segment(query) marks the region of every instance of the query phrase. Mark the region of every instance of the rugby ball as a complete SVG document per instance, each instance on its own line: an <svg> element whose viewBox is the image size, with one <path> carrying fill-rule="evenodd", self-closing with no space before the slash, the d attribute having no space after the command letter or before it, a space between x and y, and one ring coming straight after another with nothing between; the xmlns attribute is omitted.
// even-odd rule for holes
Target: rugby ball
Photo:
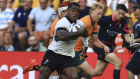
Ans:
<svg viewBox="0 0 140 79"><path fill-rule="evenodd" d="M76 26L79 28L81 28L81 26L77 24L72 24L69 29L69 32L77 32Z"/></svg>

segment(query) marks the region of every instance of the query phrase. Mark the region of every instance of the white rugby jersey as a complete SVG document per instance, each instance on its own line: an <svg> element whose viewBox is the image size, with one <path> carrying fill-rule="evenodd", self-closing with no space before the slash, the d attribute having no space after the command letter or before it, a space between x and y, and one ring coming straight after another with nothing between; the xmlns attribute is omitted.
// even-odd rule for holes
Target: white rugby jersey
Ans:
<svg viewBox="0 0 140 79"><path fill-rule="evenodd" d="M55 53L63 55L68 56L74 57L75 56L74 47L77 40L78 39L73 40L63 41L57 41L56 42L55 37L52 42L49 46L48 49L49 49L55 52ZM66 28L68 31L70 29L70 25L71 27L73 23L70 23L68 19L65 17L64 17L58 21L55 27L55 32L56 30L56 29L61 27L62 28ZM83 22L79 20L77 20L76 23L77 24L81 26L85 27ZM88 46L88 42L87 40L87 44Z"/></svg>

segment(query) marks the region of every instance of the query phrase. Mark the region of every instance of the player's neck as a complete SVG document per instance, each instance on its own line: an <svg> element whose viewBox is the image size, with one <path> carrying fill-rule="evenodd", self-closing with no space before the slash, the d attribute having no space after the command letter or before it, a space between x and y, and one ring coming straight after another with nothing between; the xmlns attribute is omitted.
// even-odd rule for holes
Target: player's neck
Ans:
<svg viewBox="0 0 140 79"><path fill-rule="evenodd" d="M70 19L69 16L66 16L67 20L71 23L76 23L76 20L75 22Z"/></svg>

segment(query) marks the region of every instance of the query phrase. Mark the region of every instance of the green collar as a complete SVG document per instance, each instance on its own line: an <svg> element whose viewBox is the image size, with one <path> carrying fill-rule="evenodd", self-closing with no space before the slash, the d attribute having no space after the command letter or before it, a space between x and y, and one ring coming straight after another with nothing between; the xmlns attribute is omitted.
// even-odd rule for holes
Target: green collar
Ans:
<svg viewBox="0 0 140 79"><path fill-rule="evenodd" d="M92 19L91 15L90 15L92 26L94 26L94 23Z"/></svg>

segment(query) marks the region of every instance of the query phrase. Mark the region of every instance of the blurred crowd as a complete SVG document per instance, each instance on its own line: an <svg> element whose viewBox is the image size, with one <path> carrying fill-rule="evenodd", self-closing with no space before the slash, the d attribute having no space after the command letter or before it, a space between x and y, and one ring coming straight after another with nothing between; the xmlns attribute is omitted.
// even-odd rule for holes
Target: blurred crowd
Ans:
<svg viewBox="0 0 140 79"><path fill-rule="evenodd" d="M80 12L79 19L89 14L90 6L91 6L97 1L103 4L104 6L104 14L102 14L106 16L108 15L112 15L116 8L117 4L125 4L128 9L128 13L125 15L127 20L130 32L130 34L133 30L133 26L136 21L137 21L135 17L133 12L132 7L137 4L140 4L140 0L0 0L0 51L38 51L42 52L46 51L49 44L50 39L51 39L49 31L51 27L51 25L58 15L60 16L61 14L62 13L59 14L59 5L64 2L69 3L73 2L77 2L80 6ZM92 43L89 43L89 48L90 47L92 48L93 47ZM91 42L93 41L89 39L89 42Z"/></svg>

